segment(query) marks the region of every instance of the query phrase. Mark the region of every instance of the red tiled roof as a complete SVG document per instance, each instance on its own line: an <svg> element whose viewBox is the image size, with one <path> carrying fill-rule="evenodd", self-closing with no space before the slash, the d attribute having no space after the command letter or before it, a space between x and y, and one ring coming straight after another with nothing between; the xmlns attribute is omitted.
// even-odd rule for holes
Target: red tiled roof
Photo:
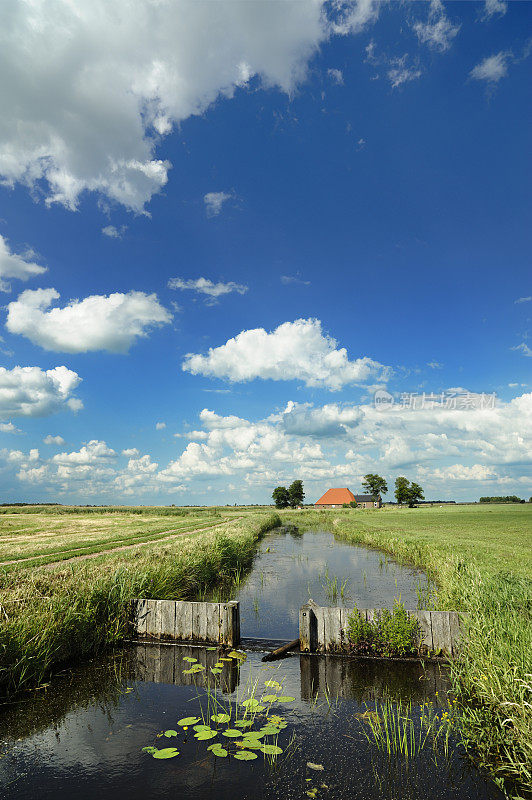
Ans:
<svg viewBox="0 0 532 800"><path fill-rule="evenodd" d="M340 505L344 503L349 503L355 500L355 497L351 491L347 488L330 488L314 505Z"/></svg>

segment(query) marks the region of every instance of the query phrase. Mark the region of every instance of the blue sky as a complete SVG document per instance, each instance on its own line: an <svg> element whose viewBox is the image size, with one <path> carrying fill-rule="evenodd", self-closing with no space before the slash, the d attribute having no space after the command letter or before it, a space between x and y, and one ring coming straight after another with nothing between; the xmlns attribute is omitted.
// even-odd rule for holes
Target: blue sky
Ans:
<svg viewBox="0 0 532 800"><path fill-rule="evenodd" d="M530 2L346 3L335 9L325 3L152 2L78 3L75 14L65 2L9 0L0 43L0 71L8 76L0 89L0 279L3 299L0 368L0 482L3 500L52 500L65 502L192 503L268 502L274 486L302 477L311 502L332 485L359 491L363 474L404 475L421 483L428 498L475 499L484 494L532 494L529 465L532 449L530 223Z"/></svg>

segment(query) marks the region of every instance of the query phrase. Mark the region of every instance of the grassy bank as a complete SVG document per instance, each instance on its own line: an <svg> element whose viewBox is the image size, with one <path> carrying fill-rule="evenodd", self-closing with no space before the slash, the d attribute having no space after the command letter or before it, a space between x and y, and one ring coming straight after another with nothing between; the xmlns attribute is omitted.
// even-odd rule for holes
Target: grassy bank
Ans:
<svg viewBox="0 0 532 800"><path fill-rule="evenodd" d="M106 552L94 559L55 566L0 570L0 688L7 694L40 685L58 665L77 658L94 654L128 635L127 602L134 597L161 599L185 599L194 597L248 566L252 561L256 545L262 534L279 523L277 514L247 514L244 519L229 521L209 532L192 531L165 542L157 542L119 552Z"/></svg>
<svg viewBox="0 0 532 800"><path fill-rule="evenodd" d="M502 506L497 508L470 507L458 508L383 509L376 511L343 510L290 512L282 514L283 521L292 522L302 528L321 528L334 531L342 539L379 548L391 554L399 560L425 569L438 586L438 607L470 612L464 632L464 652L452 669L453 681L459 704L463 735L476 753L477 760L489 769L498 783L521 796L532 792L532 568L531 564L532 508L525 506Z"/></svg>

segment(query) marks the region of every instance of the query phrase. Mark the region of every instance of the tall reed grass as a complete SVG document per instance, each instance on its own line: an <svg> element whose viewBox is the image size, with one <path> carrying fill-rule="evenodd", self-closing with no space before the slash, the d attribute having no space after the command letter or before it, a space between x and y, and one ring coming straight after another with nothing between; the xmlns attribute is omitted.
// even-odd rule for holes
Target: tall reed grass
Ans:
<svg viewBox="0 0 532 800"><path fill-rule="evenodd" d="M135 597L158 599L190 599L227 579L230 575L250 567L260 536L281 522L276 514L256 514L245 519L227 523L213 532L153 545L103 557L96 562L86 562L50 569L20 570L16 573L0 572L0 688L7 695L39 685L59 665L77 658L94 654L128 636L128 603Z"/></svg>

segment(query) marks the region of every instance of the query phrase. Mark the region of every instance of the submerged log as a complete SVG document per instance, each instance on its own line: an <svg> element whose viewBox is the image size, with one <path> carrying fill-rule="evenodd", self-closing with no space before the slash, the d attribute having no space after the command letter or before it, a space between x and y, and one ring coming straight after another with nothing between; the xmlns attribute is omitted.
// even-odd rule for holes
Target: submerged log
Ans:
<svg viewBox="0 0 532 800"><path fill-rule="evenodd" d="M298 638L269 653L262 658L262 661L265 662L275 660L281 657L291 650L299 646L300 640Z"/></svg>

